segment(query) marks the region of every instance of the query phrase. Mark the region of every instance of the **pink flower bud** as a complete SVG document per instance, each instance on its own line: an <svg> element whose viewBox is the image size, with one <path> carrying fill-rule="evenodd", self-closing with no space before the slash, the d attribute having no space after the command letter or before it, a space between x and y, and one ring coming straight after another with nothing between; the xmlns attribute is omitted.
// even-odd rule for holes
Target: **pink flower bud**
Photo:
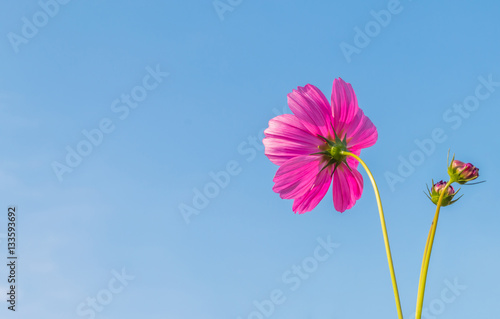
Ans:
<svg viewBox="0 0 500 319"><path fill-rule="evenodd" d="M464 184L479 177L478 171L480 170L470 163L467 164L457 160L452 160L450 167L449 165L448 171L450 178L460 184Z"/></svg>
<svg viewBox="0 0 500 319"><path fill-rule="evenodd" d="M440 194L442 190L443 190L447 183L446 181L441 180L441 181L433 185L433 186L432 190L437 193ZM454 188L450 185L447 189L446 191L448 195L452 195L454 192Z"/></svg>
<svg viewBox="0 0 500 319"><path fill-rule="evenodd" d="M431 190L429 192L429 198L433 203L437 205L439 198L445 187L447 183L446 181L440 181L432 186ZM452 204L458 200L453 200L453 198L457 193L451 185L446 189L446 190L442 200L441 206L447 206L451 204Z"/></svg>

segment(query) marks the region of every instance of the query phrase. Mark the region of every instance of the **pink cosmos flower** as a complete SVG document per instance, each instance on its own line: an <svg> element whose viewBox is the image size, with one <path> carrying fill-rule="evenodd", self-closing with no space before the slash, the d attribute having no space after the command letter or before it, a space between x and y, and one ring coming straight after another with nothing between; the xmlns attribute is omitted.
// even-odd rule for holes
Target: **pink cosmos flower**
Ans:
<svg viewBox="0 0 500 319"><path fill-rule="evenodd" d="M310 211L318 204L325 195L332 183L334 208L340 212L350 209L361 196L363 188L363 178L357 170L358 161L343 154L344 150L359 156L361 149L372 146L378 138L376 127L358 106L357 99L351 85L339 78L334 80L330 104L322 92L311 84L298 88L288 95L288 104L293 114L284 114L271 119L265 133L264 143L266 156L274 163L280 166L273 180L276 184L272 189L284 199L294 199L293 211L300 214Z"/></svg>

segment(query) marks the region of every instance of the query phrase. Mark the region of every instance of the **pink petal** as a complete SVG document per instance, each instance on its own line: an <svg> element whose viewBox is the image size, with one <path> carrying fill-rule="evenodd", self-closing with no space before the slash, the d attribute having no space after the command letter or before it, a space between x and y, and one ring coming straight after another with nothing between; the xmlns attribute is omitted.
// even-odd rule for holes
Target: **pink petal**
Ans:
<svg viewBox="0 0 500 319"><path fill-rule="evenodd" d="M351 122L355 118L357 114L359 109L357 99L353 89L351 85L340 78L334 80L332 90L331 100L331 104L333 116L333 124L338 134L344 131L345 126Z"/></svg>
<svg viewBox="0 0 500 319"><path fill-rule="evenodd" d="M293 212L301 214L313 210L323 198L329 189L332 177L331 176L331 170L327 168L317 175L312 187L301 197L294 200L293 207Z"/></svg>
<svg viewBox="0 0 500 319"><path fill-rule="evenodd" d="M313 187L317 176L323 166L320 161L321 157L317 156L305 155L307 156L298 156L290 159L283 164L278 170L273 180L276 183L272 190L280 194L280 198L289 199L297 198L302 196Z"/></svg>
<svg viewBox="0 0 500 319"><path fill-rule="evenodd" d="M347 157L347 162L349 166L351 169L355 169L357 168L359 163L354 157L350 156ZM350 150L350 152L358 156L360 155L361 150L359 149L352 149L354 150Z"/></svg>
<svg viewBox="0 0 500 319"><path fill-rule="evenodd" d="M265 154L274 164L281 165L291 158L303 155L308 155L319 151L318 150L317 146L321 144L321 141L318 137L314 136L304 127L296 116L291 114L285 114L275 117L269 121L269 126L264 132L266 136L263 140L263 143L265 147Z"/></svg>
<svg viewBox="0 0 500 319"><path fill-rule="evenodd" d="M355 118L346 126L346 130L348 145L348 149L351 150L365 148L369 147L375 144L378 138L378 134L377 130L375 126L368 117L364 115L364 112L360 109L357 114Z"/></svg>
<svg viewBox="0 0 500 319"><path fill-rule="evenodd" d="M291 110L300 120L305 127L315 136L319 134L326 137L330 129L332 121L331 107L323 93L318 88L308 83L305 87L299 87L287 95L288 99L288 104Z"/></svg>
<svg viewBox="0 0 500 319"><path fill-rule="evenodd" d="M334 174L333 183L333 190L332 188L334 206L337 211L342 212L353 207L355 203L361 196L363 188L363 179L361 175L358 171L354 169L350 170L344 165L340 165L337 169Z"/></svg>

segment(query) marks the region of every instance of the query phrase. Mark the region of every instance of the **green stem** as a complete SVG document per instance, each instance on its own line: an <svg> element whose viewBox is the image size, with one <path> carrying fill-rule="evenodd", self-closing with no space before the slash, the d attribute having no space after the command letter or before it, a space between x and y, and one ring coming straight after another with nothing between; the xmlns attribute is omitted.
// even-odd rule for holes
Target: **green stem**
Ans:
<svg viewBox="0 0 500 319"><path fill-rule="evenodd" d="M429 249L429 244L432 231L432 225L435 223L432 223L430 230L429 228L429 233L427 238L425 246L423 259L422 262L420 275L419 280L419 289L422 284L424 268L425 264L426 257ZM422 296L421 297L419 293L417 295L417 305L420 304L420 298L424 296ZM418 312L419 311L415 312L418 313ZM420 314L419 317L421 314L420 312Z"/></svg>
<svg viewBox="0 0 500 319"><path fill-rule="evenodd" d="M435 216L432 223L424 252L421 271L420 275L418 292L417 299L416 314L415 319L421 319L424 296L426 281L430 259L431 254L439 216L441 206L444 195L448 188L453 182L451 179L445 186L442 190L437 204Z"/></svg>
<svg viewBox="0 0 500 319"><path fill-rule="evenodd" d="M391 278L393 288L394 292L398 315L399 319L403 318L402 310L399 296L396 278L391 253L387 231L385 221L381 200L377 185L373 176L371 172L365 163L356 155L352 153L343 151L342 154L348 156L355 158L365 169L369 177L373 187L375 194L377 202L379 213L382 229L384 241L388 262Z"/></svg>

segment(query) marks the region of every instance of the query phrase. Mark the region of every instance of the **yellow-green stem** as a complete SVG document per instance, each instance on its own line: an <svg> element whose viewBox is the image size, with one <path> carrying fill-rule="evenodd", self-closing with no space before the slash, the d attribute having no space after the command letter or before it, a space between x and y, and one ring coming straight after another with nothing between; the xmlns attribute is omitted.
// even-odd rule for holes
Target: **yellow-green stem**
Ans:
<svg viewBox="0 0 500 319"><path fill-rule="evenodd" d="M421 271L420 275L418 292L417 299L416 314L415 319L421 319L424 296L426 281L432 248L435 235L441 206L444 195L448 188L448 187L454 182L450 179L442 190L436 207L436 211L430 230L424 253Z"/></svg>
<svg viewBox="0 0 500 319"><path fill-rule="evenodd" d="M388 262L391 277L395 298L398 315L399 319L403 319L403 315L399 295L396 278L391 253L384 215L380 196L377 185L373 176L371 172L365 163L356 155L352 153L343 151L342 154L348 156L355 158L365 169L369 177L373 187L375 194L377 202L379 213L382 229L384 241Z"/></svg>
<svg viewBox="0 0 500 319"><path fill-rule="evenodd" d="M430 227L428 236L426 242L425 246L424 255L422 262L421 271L419 279L419 285L420 287L420 282L422 279L422 273L424 268L425 260L425 256L427 255L430 239L431 234L432 230L432 223Z"/></svg>
<svg viewBox="0 0 500 319"><path fill-rule="evenodd" d="M422 262L420 275L419 280L419 290L421 285L422 284L424 267L427 254L429 248L429 244L432 230L432 225L435 223L432 223L430 229L429 228L429 233L426 241L423 258ZM420 294L417 293L417 304L421 303L420 302Z"/></svg>

